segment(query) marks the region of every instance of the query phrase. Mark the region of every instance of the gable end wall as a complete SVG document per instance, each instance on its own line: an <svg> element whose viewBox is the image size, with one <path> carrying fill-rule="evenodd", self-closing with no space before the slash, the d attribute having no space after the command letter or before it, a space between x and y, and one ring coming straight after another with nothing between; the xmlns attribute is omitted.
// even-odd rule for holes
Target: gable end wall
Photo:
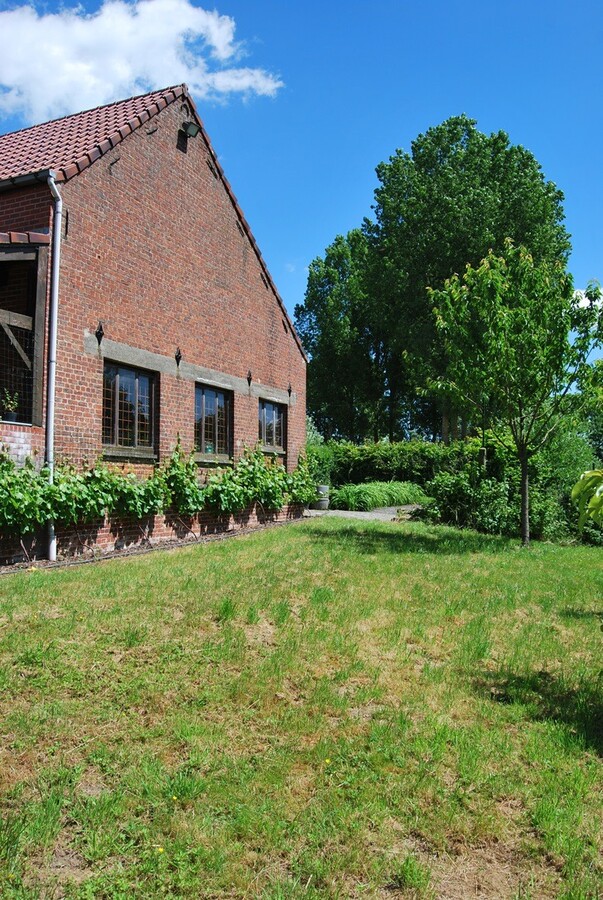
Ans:
<svg viewBox="0 0 603 900"><path fill-rule="evenodd" d="M75 178L61 186L67 227L62 248L57 376L56 445L58 455L76 461L95 459L101 450L101 426L103 353L114 346L161 356L159 454L169 454L179 437L185 449L192 448L194 436L194 380L200 372L221 373L237 386L234 395L234 455L257 439L258 396L273 396L288 404L287 466L292 469L305 439L305 362L274 293L262 277L262 269L247 236L238 228L238 216L223 184L207 164L211 157L201 135L189 140L186 154L177 149L178 129L191 113L179 99ZM106 338L100 352L91 336L101 320ZM179 346L183 361L179 371L173 357ZM253 382L247 389L246 374L251 370Z"/></svg>

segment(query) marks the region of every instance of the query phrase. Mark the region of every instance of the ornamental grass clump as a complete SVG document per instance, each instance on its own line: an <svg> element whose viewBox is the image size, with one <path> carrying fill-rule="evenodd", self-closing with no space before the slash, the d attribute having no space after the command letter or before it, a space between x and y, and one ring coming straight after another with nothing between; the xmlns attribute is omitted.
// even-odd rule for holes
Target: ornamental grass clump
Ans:
<svg viewBox="0 0 603 900"><path fill-rule="evenodd" d="M330 504L333 509L368 511L380 507L399 506L424 503L427 498L422 488L411 482L371 482L366 484L352 485L346 485L331 492Z"/></svg>

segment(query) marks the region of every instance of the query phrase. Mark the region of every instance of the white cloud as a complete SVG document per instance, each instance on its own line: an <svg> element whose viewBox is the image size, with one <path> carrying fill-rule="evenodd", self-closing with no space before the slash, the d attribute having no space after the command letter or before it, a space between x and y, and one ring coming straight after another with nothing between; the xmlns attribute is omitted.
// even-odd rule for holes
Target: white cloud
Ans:
<svg viewBox="0 0 603 900"><path fill-rule="evenodd" d="M201 8L188 0L105 0L97 11L88 15L80 6L45 14L26 4L0 13L2 48L0 55L0 115L18 116L29 124L110 102L130 95L186 82L196 99L219 99L233 94L274 96L283 83L278 77L262 69L238 66L244 49L235 40L235 22L231 17Z"/></svg>

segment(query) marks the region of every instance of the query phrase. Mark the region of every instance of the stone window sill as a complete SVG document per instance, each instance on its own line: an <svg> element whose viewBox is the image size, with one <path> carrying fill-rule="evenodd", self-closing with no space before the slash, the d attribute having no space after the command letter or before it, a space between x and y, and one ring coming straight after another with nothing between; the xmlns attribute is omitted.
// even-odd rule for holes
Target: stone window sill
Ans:
<svg viewBox="0 0 603 900"><path fill-rule="evenodd" d="M127 461L153 464L158 458L156 451L152 448L133 448L121 447L103 446L103 458L112 461Z"/></svg>
<svg viewBox="0 0 603 900"><path fill-rule="evenodd" d="M218 467L233 466L233 459L227 455L223 454L206 454L199 452L195 452L194 457L195 462L202 467Z"/></svg>

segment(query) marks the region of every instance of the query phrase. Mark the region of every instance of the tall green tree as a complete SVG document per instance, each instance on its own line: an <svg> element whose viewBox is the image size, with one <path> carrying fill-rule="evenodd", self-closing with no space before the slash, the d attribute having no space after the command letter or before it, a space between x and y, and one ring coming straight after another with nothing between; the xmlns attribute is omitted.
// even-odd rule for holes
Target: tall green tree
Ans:
<svg viewBox="0 0 603 900"><path fill-rule="evenodd" d="M326 250L324 257L318 257L310 264L307 288L304 303L295 307L295 325L311 360L308 370L308 410L323 436L360 440L376 432L383 390L382 344L371 321L371 309L365 287L367 240L360 230L353 230L346 236L338 236Z"/></svg>
<svg viewBox="0 0 603 900"><path fill-rule="evenodd" d="M435 321L447 362L446 373L436 384L457 398L459 403L474 410L479 421L485 421L503 441L502 429L511 433L521 470L521 537L524 544L529 544L529 467L531 458L546 443L562 419L570 392L579 384L586 385L592 372L588 359L593 347L601 342L603 321L598 286L590 285L583 299L574 291L571 278L560 261L538 260L523 246L518 247L508 240L502 255L490 251L477 267L468 265L463 275L447 279L442 289L428 291L434 305Z"/></svg>
<svg viewBox="0 0 603 900"><path fill-rule="evenodd" d="M587 437L599 459L603 464L603 359L597 359L593 365L592 384L584 405L584 417Z"/></svg>
<svg viewBox="0 0 603 900"><path fill-rule="evenodd" d="M434 326L427 288L441 288L446 278L464 271L466 264L476 265L491 250L502 252L506 238L527 247L537 262L546 260L566 263L570 248L569 237L563 225L563 196L554 183L545 179L540 166L528 149L511 144L507 134L501 131L488 135L478 131L475 121L463 115L451 118L424 133L412 143L410 154L399 150L376 170L380 184L375 193L374 222L365 221L364 230L369 242L371 269L371 301L380 308L380 321L387 323L388 351L396 365L392 365L391 399L411 405L417 389L445 367L444 351Z"/></svg>
<svg viewBox="0 0 603 900"><path fill-rule="evenodd" d="M427 288L441 289L446 279L483 259L490 249L501 254L507 238L527 247L536 262L567 263L570 247L569 236L563 224L563 196L555 184L546 180L539 164L527 148L511 144L508 135L501 131L488 135L478 131L475 121L463 115L453 117L419 135L408 153L400 150L378 166L373 220L365 219L362 229L338 238L311 264L305 301L296 308L296 323L310 357L309 374L309 409L324 434L338 434L356 439L368 436L398 438L418 429L431 436L440 432L442 399L427 392L428 383L446 370L446 351L434 323Z"/></svg>

